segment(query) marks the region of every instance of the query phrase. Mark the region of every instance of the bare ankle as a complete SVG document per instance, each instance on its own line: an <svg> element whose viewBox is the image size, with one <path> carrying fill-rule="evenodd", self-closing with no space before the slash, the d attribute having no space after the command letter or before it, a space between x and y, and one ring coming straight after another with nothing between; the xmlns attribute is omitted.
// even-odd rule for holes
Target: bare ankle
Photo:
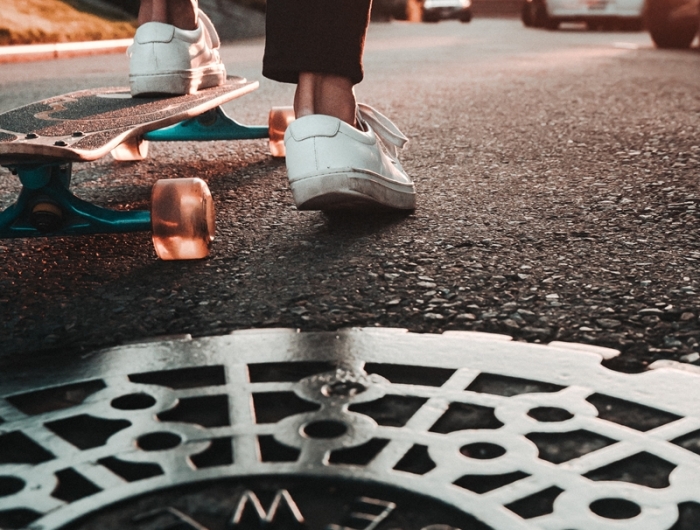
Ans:
<svg viewBox="0 0 700 530"><path fill-rule="evenodd" d="M188 30L196 29L198 22L198 9L197 0L141 0L138 18L139 25L149 22L157 22L171 24L181 29Z"/></svg>
<svg viewBox="0 0 700 530"><path fill-rule="evenodd" d="M304 72L299 75L299 81L295 95L295 112L298 118L310 114L320 114L332 116L342 120L356 127L356 102L352 81L348 78L335 75Z"/></svg>
<svg viewBox="0 0 700 530"><path fill-rule="evenodd" d="M198 7L197 0L181 0L173 1L171 0L168 4L168 23L185 30L193 30L197 28L198 22Z"/></svg>

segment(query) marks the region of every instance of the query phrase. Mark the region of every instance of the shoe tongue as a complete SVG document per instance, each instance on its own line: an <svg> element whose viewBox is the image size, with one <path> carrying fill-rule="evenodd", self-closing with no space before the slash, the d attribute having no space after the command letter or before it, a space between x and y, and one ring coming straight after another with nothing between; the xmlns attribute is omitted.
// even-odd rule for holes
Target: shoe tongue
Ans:
<svg viewBox="0 0 700 530"><path fill-rule="evenodd" d="M398 150L403 148L408 141L407 137L385 116L380 113L375 109L365 104L358 103L357 110L357 121L366 129L372 129L378 139L380 144L387 155L392 159L394 163L400 166L398 158Z"/></svg>
<svg viewBox="0 0 700 530"><path fill-rule="evenodd" d="M208 37L210 46L215 49L220 47L220 40L215 28L213 24L207 15L202 11L198 9L198 17L200 22L200 26L203 27L205 33Z"/></svg>
<svg viewBox="0 0 700 530"><path fill-rule="evenodd" d="M358 121L365 126L369 126L387 147L392 146L392 153L396 155L396 148L403 148L409 139L399 130L397 126L386 117L373 108L366 104L358 103L357 109Z"/></svg>

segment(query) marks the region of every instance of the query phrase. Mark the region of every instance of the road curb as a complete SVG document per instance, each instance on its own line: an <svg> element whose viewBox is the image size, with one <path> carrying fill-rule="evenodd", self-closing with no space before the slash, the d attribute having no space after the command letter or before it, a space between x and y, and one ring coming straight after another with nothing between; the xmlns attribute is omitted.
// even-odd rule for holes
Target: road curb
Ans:
<svg viewBox="0 0 700 530"><path fill-rule="evenodd" d="M116 53L124 53L134 39L118 39L113 40L61 43L26 45L0 46L0 64L19 62L24 62L65 58L79 56Z"/></svg>

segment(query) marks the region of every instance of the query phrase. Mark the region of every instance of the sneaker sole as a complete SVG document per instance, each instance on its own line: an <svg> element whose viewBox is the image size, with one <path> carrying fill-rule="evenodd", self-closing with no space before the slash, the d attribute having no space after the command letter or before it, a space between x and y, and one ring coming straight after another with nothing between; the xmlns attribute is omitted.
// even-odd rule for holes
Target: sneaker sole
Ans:
<svg viewBox="0 0 700 530"><path fill-rule="evenodd" d="M299 210L322 210L373 209L414 210L416 201L414 189L412 185L403 184L388 180L373 173L354 170L310 176L295 180L290 185L295 202Z"/></svg>
<svg viewBox="0 0 700 530"><path fill-rule="evenodd" d="M130 87L132 96L162 95L179 95L192 94L202 89L220 85L226 81L226 73L224 67L220 68L197 71L173 72L161 74L130 75Z"/></svg>

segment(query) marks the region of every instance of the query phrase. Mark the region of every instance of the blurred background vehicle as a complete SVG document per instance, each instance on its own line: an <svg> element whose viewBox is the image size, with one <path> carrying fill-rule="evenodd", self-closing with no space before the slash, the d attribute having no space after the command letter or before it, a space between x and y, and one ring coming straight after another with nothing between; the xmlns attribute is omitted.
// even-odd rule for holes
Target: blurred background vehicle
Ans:
<svg viewBox="0 0 700 530"><path fill-rule="evenodd" d="M472 18L472 4L471 0L425 0L422 4L422 22L437 22L441 20L452 19L457 19L464 23L470 22Z"/></svg>
<svg viewBox="0 0 700 530"><path fill-rule="evenodd" d="M639 31L643 29L644 0L523 0L521 14L521 18L525 26L556 30L564 22L585 22L589 29L615 29L631 31Z"/></svg>
<svg viewBox="0 0 700 530"><path fill-rule="evenodd" d="M700 27L700 0L646 0L644 17L646 26L656 46L660 48L686 48L690 47L697 34Z"/></svg>

